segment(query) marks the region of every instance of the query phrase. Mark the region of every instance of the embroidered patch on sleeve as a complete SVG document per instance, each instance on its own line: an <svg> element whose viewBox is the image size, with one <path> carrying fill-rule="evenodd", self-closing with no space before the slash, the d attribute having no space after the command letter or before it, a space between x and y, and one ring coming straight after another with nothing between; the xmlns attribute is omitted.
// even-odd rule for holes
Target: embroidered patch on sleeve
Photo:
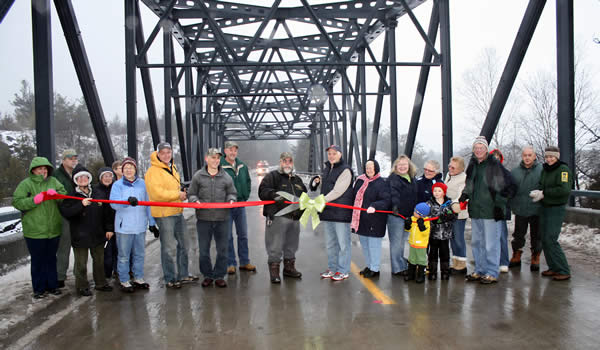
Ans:
<svg viewBox="0 0 600 350"><path fill-rule="evenodd" d="M564 182L568 182L568 172L562 172L561 175L561 181Z"/></svg>

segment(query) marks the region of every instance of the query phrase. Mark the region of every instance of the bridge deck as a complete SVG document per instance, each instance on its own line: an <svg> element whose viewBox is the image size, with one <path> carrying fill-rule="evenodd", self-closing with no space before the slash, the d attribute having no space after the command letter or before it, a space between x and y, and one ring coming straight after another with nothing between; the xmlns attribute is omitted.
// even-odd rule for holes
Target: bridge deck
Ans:
<svg viewBox="0 0 600 350"><path fill-rule="evenodd" d="M600 281L597 264L574 252L568 252L573 271L573 280L566 282L555 282L530 272L527 265L500 276L499 284L488 286L467 283L460 277L418 285L390 276L388 241L384 240L381 277L368 284L355 273L347 281L335 282L320 279L319 274L327 265L321 225L315 232L309 229L302 230L297 266L305 274L301 280L284 279L281 285L270 285L264 247L264 221L259 208L248 208L251 261L259 267L256 273L240 272L227 278L229 288L203 288L198 284L186 285L180 290L169 290L163 287L159 241L152 241L146 248L145 274L152 287L149 291L126 295L117 290L111 293L96 293L90 298L74 296L74 280L70 274L65 295L52 301L44 300L47 305L0 336L0 346L33 349L159 348L286 349L346 349L433 348L437 349L526 348L595 348L600 314L597 292ZM187 221L193 239L191 245L191 272L198 272L195 217ZM30 303L29 280L24 280L22 295L16 297L15 302L24 311ZM363 259L359 244L353 241L353 263L362 269ZM380 303L382 299L393 304Z"/></svg>

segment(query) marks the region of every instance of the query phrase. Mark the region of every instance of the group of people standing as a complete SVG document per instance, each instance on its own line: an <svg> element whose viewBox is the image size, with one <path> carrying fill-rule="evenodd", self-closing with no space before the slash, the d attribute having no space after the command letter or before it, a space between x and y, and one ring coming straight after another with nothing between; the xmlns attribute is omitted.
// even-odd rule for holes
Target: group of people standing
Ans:
<svg viewBox="0 0 600 350"><path fill-rule="evenodd" d="M530 146L523 148L521 164L511 171L504 169L502 155L497 149L489 153L487 140L480 136L473 143L473 154L467 168L463 157L452 157L443 182L439 163L432 160L425 162L423 177L416 178L416 167L405 154L395 160L388 178L381 177L379 162L371 158L364 165L365 173L355 178L352 168L343 160L340 146L327 147L327 160L322 174L311 178L308 188L321 191L326 202L355 207L363 210L328 206L319 214L324 226L327 266L320 278L341 281L349 277L351 262L351 233L358 234L366 265L360 273L365 279L380 275L382 239L388 231L392 275L419 282L437 279L438 263L443 281L452 274L466 274L467 281L478 281L483 284L496 283L500 272L520 265L528 226L531 239L531 271L538 271L543 251L549 268L541 274L560 281L570 279L569 265L558 241L573 180L570 169L561 161L558 147L546 147L543 166L537 162L535 150ZM150 288L144 279L144 254L146 230L150 230L161 242L161 261L166 288L177 289L200 278L189 273L188 240L182 207L138 206L139 201L215 203L247 202L250 194L251 180L247 166L237 157L238 143L226 141L223 154L218 148L209 148L205 156L206 165L194 174L189 189L185 190L173 161L173 151L170 143L162 142L150 156L151 166L143 179L139 177L135 160L126 158L98 171L98 185L92 186L93 175L78 163L76 151L69 149L64 152L62 163L57 171L45 157L34 157L29 168L30 175L19 184L13 195L13 206L23 213L23 232L31 257L32 284L35 298L42 298L49 294L60 294L65 281L71 246L75 257L74 272L78 294L85 296L91 295L87 274L88 251L92 255L95 290L112 291L107 281L114 276L124 292ZM299 197L307 188L295 172L293 154L282 152L278 169L269 172L258 186L259 199L276 201L264 206L266 248L271 283L281 283L281 261L284 277L299 278L303 275L296 268L296 255L299 245L299 208L275 215L288 206L280 191ZM247 226L245 208L208 208L196 209L200 272L203 276L202 287L226 287L225 274L235 274L237 265L233 231L235 225L239 271L256 271L249 258ZM467 254L464 234L467 217L471 219L474 270L467 275ZM511 210L516 215L512 245L513 257L508 259L507 220L511 219ZM79 199L45 200L44 195L70 194ZM214 238L217 254L214 265L210 256L210 246ZM128 204L91 202L91 199L108 199ZM409 244L409 257L405 257L405 242Z"/></svg>

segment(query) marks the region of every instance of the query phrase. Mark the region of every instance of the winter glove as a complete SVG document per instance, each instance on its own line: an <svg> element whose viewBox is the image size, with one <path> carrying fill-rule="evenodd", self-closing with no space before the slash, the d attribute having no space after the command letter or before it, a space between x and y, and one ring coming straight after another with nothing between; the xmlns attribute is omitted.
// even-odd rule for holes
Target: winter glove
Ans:
<svg viewBox="0 0 600 350"><path fill-rule="evenodd" d="M135 206L134 207L138 205L138 199L136 197L132 197L132 196L127 199L127 200L131 206Z"/></svg>
<svg viewBox="0 0 600 350"><path fill-rule="evenodd" d="M504 210L502 208L498 207L494 207L494 220L497 221L505 220Z"/></svg>
<svg viewBox="0 0 600 350"><path fill-rule="evenodd" d="M38 205L44 200L44 193L42 192L34 196L34 202L37 206Z"/></svg>
<svg viewBox="0 0 600 350"><path fill-rule="evenodd" d="M425 231L426 229L426 227L424 223L424 219L422 218L418 218L417 220L417 224L419 228L420 231Z"/></svg>
<svg viewBox="0 0 600 350"><path fill-rule="evenodd" d="M156 226L149 226L149 229L153 234L155 238L159 238L160 233L158 227Z"/></svg>
<svg viewBox="0 0 600 350"><path fill-rule="evenodd" d="M532 198L533 202L537 202L543 199L544 197L543 191L539 190L532 190L529 195Z"/></svg>
<svg viewBox="0 0 600 350"><path fill-rule="evenodd" d="M47 194L52 196L57 194L56 190L54 189L48 189L46 192Z"/></svg>
<svg viewBox="0 0 600 350"><path fill-rule="evenodd" d="M318 188L320 184L320 176L316 175L317 176L312 177L309 182L309 187L310 191L314 191ZM315 182L316 178L317 180L318 178L319 182Z"/></svg>
<svg viewBox="0 0 600 350"><path fill-rule="evenodd" d="M469 198L469 197L466 193L462 193L458 200L460 202L466 202Z"/></svg>
<svg viewBox="0 0 600 350"><path fill-rule="evenodd" d="M376 209L374 207L370 207L368 208L367 209L367 213L370 214L375 213Z"/></svg>
<svg viewBox="0 0 600 350"><path fill-rule="evenodd" d="M410 231L412 223L412 221L409 217L406 221L405 219L404 228L406 231Z"/></svg>
<svg viewBox="0 0 600 350"><path fill-rule="evenodd" d="M277 203L275 204L284 204L285 200L285 198L279 195L276 195L273 200Z"/></svg>
<svg viewBox="0 0 600 350"><path fill-rule="evenodd" d="M399 210L397 206L393 206L392 210L393 214L393 215L398 216L400 216Z"/></svg>

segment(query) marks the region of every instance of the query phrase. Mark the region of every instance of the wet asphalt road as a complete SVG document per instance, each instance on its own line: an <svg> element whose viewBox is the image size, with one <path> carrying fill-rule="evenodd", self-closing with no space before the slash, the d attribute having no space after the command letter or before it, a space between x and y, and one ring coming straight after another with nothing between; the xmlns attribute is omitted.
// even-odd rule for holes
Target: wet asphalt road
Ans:
<svg viewBox="0 0 600 350"><path fill-rule="evenodd" d="M156 240L146 247L145 274L151 286L150 291L139 291L131 295L116 290L110 293L95 293L91 298L75 297L72 284L69 293L11 331L9 336L0 340L0 347L34 349L350 349L503 349L512 348L557 349L597 349L600 308L598 301L599 273L584 258L571 259L574 278L567 282L555 282L529 271L528 265L500 276L499 283L489 286L468 283L460 276L454 276L448 281L433 281L420 285L391 276L387 239L384 243L381 275L369 290L355 273L348 280L341 282L320 279L319 273L326 268L326 256L321 228L302 230L300 248L297 257L297 267L304 274L301 280L285 278L280 285L270 285L264 247L264 221L259 207L248 208L251 262L259 267L257 272L239 272L227 278L228 288L202 288L199 283L186 285L180 290L165 289L161 278L160 243ZM192 272L198 274L198 267L195 222L194 217L188 221L188 234L192 236L190 264ZM359 244L353 241L353 262L362 270L363 259ZM382 293L396 304L382 304L373 293Z"/></svg>

